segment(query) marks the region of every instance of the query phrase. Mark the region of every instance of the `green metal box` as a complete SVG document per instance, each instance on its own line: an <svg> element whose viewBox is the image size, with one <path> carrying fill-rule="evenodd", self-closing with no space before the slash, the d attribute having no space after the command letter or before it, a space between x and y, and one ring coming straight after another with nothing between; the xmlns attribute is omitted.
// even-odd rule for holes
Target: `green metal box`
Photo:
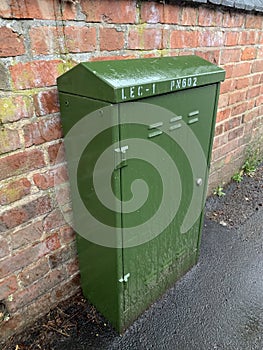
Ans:
<svg viewBox="0 0 263 350"><path fill-rule="evenodd" d="M83 293L112 324L120 333L171 285L197 262L204 206L220 83L225 77L224 70L196 56L173 57L81 63L58 78L58 84L62 123L65 136L65 144L70 182L74 221L73 226L76 232Z"/></svg>

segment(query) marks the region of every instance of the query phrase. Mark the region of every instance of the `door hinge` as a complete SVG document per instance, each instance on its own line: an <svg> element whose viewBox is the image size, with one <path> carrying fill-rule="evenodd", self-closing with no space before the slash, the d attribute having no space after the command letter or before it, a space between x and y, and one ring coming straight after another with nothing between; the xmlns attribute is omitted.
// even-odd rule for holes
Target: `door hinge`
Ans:
<svg viewBox="0 0 263 350"><path fill-rule="evenodd" d="M115 151L115 169L118 169L122 167L127 166L126 152L128 149L128 145L127 145L119 148L117 148L113 151Z"/></svg>
<svg viewBox="0 0 263 350"><path fill-rule="evenodd" d="M130 273L128 273L125 275L120 279L119 278L119 282L123 283L124 281L126 283L128 280L130 276Z"/></svg>

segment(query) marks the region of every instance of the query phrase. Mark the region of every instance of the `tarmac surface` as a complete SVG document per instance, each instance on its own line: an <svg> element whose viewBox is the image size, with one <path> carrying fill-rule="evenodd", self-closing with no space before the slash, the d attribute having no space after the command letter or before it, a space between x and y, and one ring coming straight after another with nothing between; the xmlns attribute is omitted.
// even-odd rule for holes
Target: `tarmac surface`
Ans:
<svg viewBox="0 0 263 350"><path fill-rule="evenodd" d="M79 336L77 341L70 339L61 342L56 349L93 349L112 350L117 349L124 350L128 349L139 350L157 349L186 350L210 350L215 349L238 350L263 350L263 212L262 208L238 229L230 229L210 220L205 220L202 237L201 252L198 264L168 291L154 304L121 336L108 332L100 334L97 338L85 336L84 332Z"/></svg>

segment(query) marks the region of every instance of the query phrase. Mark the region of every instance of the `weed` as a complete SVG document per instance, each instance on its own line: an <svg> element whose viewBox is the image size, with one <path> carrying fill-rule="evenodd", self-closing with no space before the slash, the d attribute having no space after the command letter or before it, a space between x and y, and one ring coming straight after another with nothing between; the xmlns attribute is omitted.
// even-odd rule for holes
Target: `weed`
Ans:
<svg viewBox="0 0 263 350"><path fill-rule="evenodd" d="M253 176L257 168L257 164L258 165L254 160L248 159L247 159L242 167L242 169L246 175L251 176Z"/></svg>
<svg viewBox="0 0 263 350"><path fill-rule="evenodd" d="M247 151L247 157L244 164L242 168L244 174L248 175L249 176L253 176L257 168L261 162L263 158L261 146L260 147L261 142L258 142L256 147L254 143Z"/></svg>
<svg viewBox="0 0 263 350"><path fill-rule="evenodd" d="M232 178L235 182L239 183L242 182L243 178L243 174L245 172L242 170L238 172L233 175Z"/></svg>
<svg viewBox="0 0 263 350"><path fill-rule="evenodd" d="M215 189L213 193L219 197L221 197L225 195L225 192L223 192L223 187L224 186L220 185L216 188Z"/></svg>

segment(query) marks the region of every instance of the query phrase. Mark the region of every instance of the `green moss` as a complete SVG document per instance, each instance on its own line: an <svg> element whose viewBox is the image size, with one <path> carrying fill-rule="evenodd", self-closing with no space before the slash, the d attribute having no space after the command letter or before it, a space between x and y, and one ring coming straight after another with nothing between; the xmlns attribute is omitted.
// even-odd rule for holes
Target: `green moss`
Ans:
<svg viewBox="0 0 263 350"><path fill-rule="evenodd" d="M66 60L61 61L58 65L58 74L61 75L67 71L72 68L76 65L76 62L72 60Z"/></svg>
<svg viewBox="0 0 263 350"><path fill-rule="evenodd" d="M1 120L0 124L2 124L7 121L15 114L17 106L16 105L14 102L13 97L7 97L5 98L1 98L0 101L0 110Z"/></svg>
<svg viewBox="0 0 263 350"><path fill-rule="evenodd" d="M8 203L10 203L16 201L18 198L19 200L19 192L18 190L14 188L9 187L4 191L4 195L6 198Z"/></svg>
<svg viewBox="0 0 263 350"><path fill-rule="evenodd" d="M164 57L169 56L170 52L170 50L168 49L161 49L163 50L158 50L158 52L159 52L161 57Z"/></svg>

